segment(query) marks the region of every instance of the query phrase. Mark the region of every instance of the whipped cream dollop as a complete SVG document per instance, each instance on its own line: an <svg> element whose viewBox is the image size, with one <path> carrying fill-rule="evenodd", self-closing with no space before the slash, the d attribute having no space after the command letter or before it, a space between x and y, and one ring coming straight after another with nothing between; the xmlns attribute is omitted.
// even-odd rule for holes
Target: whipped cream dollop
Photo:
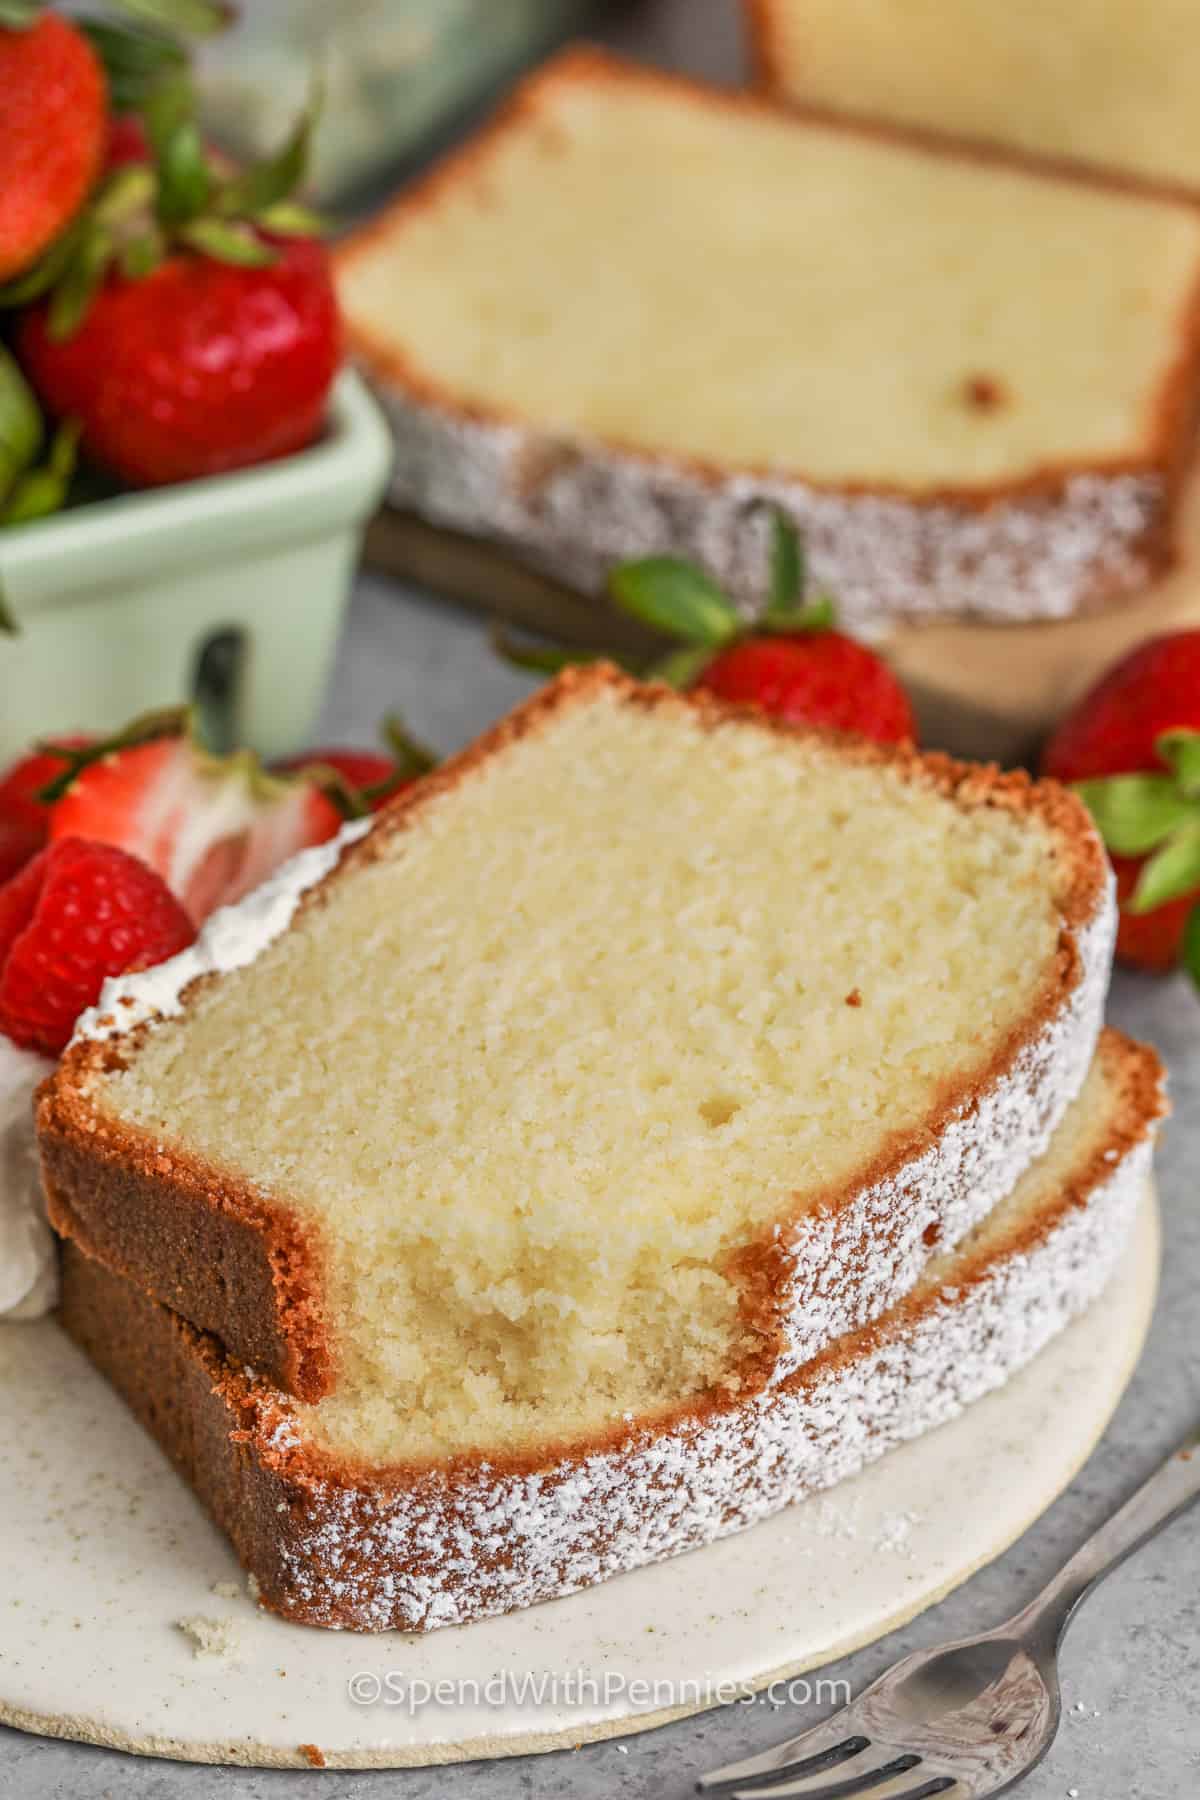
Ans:
<svg viewBox="0 0 1200 1800"><path fill-rule="evenodd" d="M97 1005L78 1018L73 1041L110 1038L156 1018L178 1013L185 988L202 975L226 972L249 964L286 929L304 892L318 883L338 862L344 849L367 833L374 821L369 818L350 822L334 838L297 854L241 901L213 912L191 947L151 969L106 980Z"/></svg>
<svg viewBox="0 0 1200 1800"><path fill-rule="evenodd" d="M51 1060L22 1049L0 1034L0 1322L37 1319L54 1307L58 1296L57 1255L54 1238L46 1219L34 1129L33 1098L37 1085L55 1066Z"/></svg>

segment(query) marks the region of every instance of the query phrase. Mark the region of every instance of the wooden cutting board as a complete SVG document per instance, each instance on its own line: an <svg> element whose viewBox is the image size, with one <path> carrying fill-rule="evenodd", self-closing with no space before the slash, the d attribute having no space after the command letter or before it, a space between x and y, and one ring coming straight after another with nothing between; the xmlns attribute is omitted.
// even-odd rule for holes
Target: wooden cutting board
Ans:
<svg viewBox="0 0 1200 1800"><path fill-rule="evenodd" d="M409 512L384 507L368 528L364 556L369 567L483 613L498 623L516 627L565 644L631 654L652 653L660 641L599 597L587 596L532 569L511 552L489 542L431 524Z"/></svg>

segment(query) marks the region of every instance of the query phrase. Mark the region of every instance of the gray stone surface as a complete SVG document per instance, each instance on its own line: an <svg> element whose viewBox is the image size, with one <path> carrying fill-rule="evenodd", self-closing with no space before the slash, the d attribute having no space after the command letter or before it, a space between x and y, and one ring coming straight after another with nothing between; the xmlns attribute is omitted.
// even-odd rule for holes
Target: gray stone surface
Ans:
<svg viewBox="0 0 1200 1800"><path fill-rule="evenodd" d="M1106 1438L1069 1492L1005 1556L910 1626L827 1671L860 1686L910 1648L982 1628L1019 1606L1200 1418L1197 1288L1200 1284L1200 1005L1181 980L1153 981L1124 976L1115 983L1112 1020L1156 1043L1170 1064L1175 1114L1158 1163L1167 1245L1159 1307L1146 1354ZM422 1800L442 1792L488 1800L516 1800L527 1794L606 1800L612 1795L682 1800L703 1770L762 1748L810 1722L760 1704L730 1707L623 1741L540 1757L430 1771L289 1773L217 1769L140 1759L0 1729L0 1795L6 1800L234 1800ZM1020 1790L1030 1800L1195 1800L1200 1787L1200 1514L1192 1514L1132 1560L1087 1604L1071 1633L1065 1657L1066 1720L1051 1756ZM393 706L440 751L450 750L507 708L530 684L494 661L478 622L377 580L361 581L320 731L324 737L369 743L376 718ZM621 28L623 40L709 74L734 72L737 35L726 0L676 0Z"/></svg>

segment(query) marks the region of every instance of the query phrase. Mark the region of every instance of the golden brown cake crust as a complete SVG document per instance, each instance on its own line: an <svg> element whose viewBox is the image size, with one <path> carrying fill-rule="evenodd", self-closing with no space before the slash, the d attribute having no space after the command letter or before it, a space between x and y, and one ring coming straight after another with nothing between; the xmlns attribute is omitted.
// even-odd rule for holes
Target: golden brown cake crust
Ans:
<svg viewBox="0 0 1200 1800"><path fill-rule="evenodd" d="M1029 1217L1015 1218L959 1253L949 1284L917 1291L877 1321L840 1340L766 1396L746 1401L710 1397L576 1441L539 1444L526 1452L459 1455L436 1462L365 1468L298 1441L289 1430L287 1399L224 1358L218 1344L68 1245L65 1252L62 1324L122 1395L194 1488L260 1586L264 1604L299 1622L363 1629L428 1628L549 1597L560 1573L564 1592L610 1573L603 1541L683 1481L689 1457L701 1468L715 1429L725 1451L745 1440L744 1491L728 1495L728 1516L712 1514L699 1537L683 1527L661 1554L671 1554L742 1522L747 1496L760 1483L769 1495L775 1471L754 1450L755 1419L815 1395L817 1416L843 1384L855 1419L867 1404L855 1384L890 1345L902 1358L917 1332L929 1332L912 1366L927 1375L930 1355L944 1358L946 1393L925 1423L950 1416L964 1396L955 1389L953 1326L981 1288L991 1287L989 1322L975 1338L1005 1340L979 1392L1001 1380L1039 1347L1039 1307L1057 1305L1054 1329L1096 1292L1091 1262L1107 1277L1124 1245L1113 1233L1128 1225L1157 1122L1165 1111L1162 1065L1153 1051L1108 1029L1099 1044L1110 1086L1104 1119L1056 1192ZM516 1601L506 1575L527 1551L530 1532L502 1514L500 1495L514 1490L563 1518L586 1548L585 1561L540 1569L537 1588ZM590 1511L600 1466L619 1489L622 1467L631 1469L630 1492L608 1509ZM420 1613L421 1597L435 1570L456 1611ZM1057 1273L1037 1275L1039 1253L1060 1236ZM1092 1213L1102 1191L1120 1199L1110 1217ZM647 1482L643 1458L648 1444L663 1451ZM570 1506L558 1508L557 1497L568 1483L579 1488ZM432 1514L440 1523L435 1542L424 1529ZM1072 1221L1090 1234L1068 1240ZM896 1388L901 1364L884 1381ZM405 1589L418 1597L405 1612Z"/></svg>
<svg viewBox="0 0 1200 1800"><path fill-rule="evenodd" d="M203 1330L214 1333L231 1352L301 1399L318 1400L336 1385L336 1354L323 1307L323 1256L317 1229L280 1199L272 1202L230 1173L107 1116L93 1093L96 1078L135 1055L142 1027L125 1036L76 1041L39 1092L38 1135L51 1221L60 1233ZM639 684L607 664L568 670L379 814L372 832L348 848L327 876L302 896L299 907L324 905L356 867L381 855L389 840L420 820L423 809L515 741L538 731L561 710L607 690L632 706L681 710L714 732L746 721L785 737L818 736L854 763L891 768L963 805L1034 815L1056 836L1069 872L1061 902L1060 944L1032 1007L969 1080L948 1080L921 1129L895 1135L890 1145L812 1209L822 1215L848 1210L862 1192L898 1178L954 1121L978 1110L1024 1061L1049 1028L1066 1017L1087 978L1080 942L1108 915L1110 882L1103 850L1080 801L1058 785L901 746L810 732L700 693L683 696L664 686ZM778 1240L768 1234L739 1253L729 1271L740 1287L744 1320L760 1342L763 1369L774 1361L782 1328ZM867 1245L848 1253L859 1262L850 1279L866 1273ZM751 1361L740 1374L751 1384L759 1372ZM877 1226L874 1251L887 1233Z"/></svg>
<svg viewBox="0 0 1200 1800"><path fill-rule="evenodd" d="M895 542L905 532L923 545L903 580L891 569L895 592L875 601L875 614L899 618L971 613L996 619L1058 617L1099 609L1143 587L1175 564L1174 519L1200 412L1200 278L1179 322L1179 346L1147 411L1144 433L1120 455L1051 460L1010 481L950 483L917 492L887 481L824 481L797 467L729 467L697 455L659 453L609 436L548 437L546 424L454 393L403 346L349 313L348 339L392 410L395 427L412 448L398 463L396 500L446 525L511 542L549 572L588 589L596 570L585 515L615 505L622 467L643 510L663 509L662 528L684 532L678 550L693 555L707 494L710 516L731 483L757 482L805 527L822 576L840 596L847 615L866 620L873 610L861 591L863 547L876 528L862 509L887 504ZM712 87L677 73L647 68L590 45L563 51L519 86L486 126L341 245L337 265L347 271L407 218L436 205L445 189L483 172L498 140L536 114L545 91L575 82L619 84L690 96L698 106L810 121L823 128L892 142L933 154L1021 170L1033 179L1070 182L1194 207L1196 197L1141 182L905 127L782 103L772 95ZM479 465L469 486L479 516L445 512L448 466L464 458ZM486 434L511 431L524 444L507 475L496 470ZM1094 553L1077 566L1057 553L1083 529L1095 540ZM716 572L741 591L740 557L730 550L730 567ZM762 23L754 34L761 66L770 65ZM562 520L576 506L581 514L564 538ZM1117 491L1132 482L1143 491L1118 502ZM501 525L516 506L525 523ZM501 486L485 503L480 497L496 480ZM629 540L629 556L650 546ZM1127 510L1137 524L1115 524Z"/></svg>

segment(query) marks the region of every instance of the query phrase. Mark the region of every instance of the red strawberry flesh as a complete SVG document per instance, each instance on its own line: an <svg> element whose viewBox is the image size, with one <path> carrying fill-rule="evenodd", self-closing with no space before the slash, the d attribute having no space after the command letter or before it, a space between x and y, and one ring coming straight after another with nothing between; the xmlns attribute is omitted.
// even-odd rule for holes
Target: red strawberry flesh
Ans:
<svg viewBox="0 0 1200 1800"><path fill-rule="evenodd" d="M1157 747L1160 736L1172 730L1200 730L1200 631L1185 631L1151 639L1114 664L1069 712L1047 743L1042 760L1043 772L1065 783L1100 780L1117 775L1161 771L1167 767ZM1111 855L1121 907L1116 951L1122 961L1157 972L1167 972L1178 964L1189 915L1200 897L1200 888L1178 895L1142 915L1127 910L1146 858Z"/></svg>
<svg viewBox="0 0 1200 1800"><path fill-rule="evenodd" d="M106 137L106 85L99 61L85 37L61 14L48 11L25 29L0 29L0 279L5 282L23 271L45 251L79 210L99 170Z"/></svg>
<svg viewBox="0 0 1200 1800"><path fill-rule="evenodd" d="M356 798L372 812L377 811L396 795L419 778L418 772L385 754L363 750L323 747L281 761L274 766L279 772L301 775L310 770L333 770L347 785Z"/></svg>
<svg viewBox="0 0 1200 1800"><path fill-rule="evenodd" d="M91 302L80 326L62 342L51 337L45 303L31 309L18 325L17 348L26 372L49 412L80 420L84 453L133 486L151 486L213 475L291 454L311 443L319 433L341 350L339 318L327 250L312 238L273 240L278 259L267 267L238 267L188 252L172 253L153 273L134 281L112 274Z"/></svg>
<svg viewBox="0 0 1200 1800"><path fill-rule="evenodd" d="M720 652L701 674L695 685L729 702L754 705L783 720L857 733L882 743L913 739L915 732L911 703L896 677L872 650L835 630L787 635L749 636Z"/></svg>
<svg viewBox="0 0 1200 1800"><path fill-rule="evenodd" d="M98 1001L105 978L136 968L151 966L186 948L196 936L192 922L158 876L139 861L114 847L65 838L43 850L0 892L0 1030L21 1046L49 1055L58 1055L68 1042L79 1014Z"/></svg>
<svg viewBox="0 0 1200 1800"><path fill-rule="evenodd" d="M1155 747L1159 735L1174 728L1200 729L1200 631L1188 631L1151 639L1113 666L1063 720L1047 744L1043 758L1043 772L1065 782L1165 767Z"/></svg>
<svg viewBox="0 0 1200 1800"><path fill-rule="evenodd" d="M0 882L8 881L47 841L50 818L49 808L39 797L43 789L64 771L64 759L50 750L34 750L18 760L0 775ZM81 735L59 740L66 746L77 749L88 741Z"/></svg>
<svg viewBox="0 0 1200 1800"><path fill-rule="evenodd" d="M339 830L344 816L332 799L314 783L268 776L248 752L221 759L207 755L187 737L174 735L117 749L84 767L51 812L50 841L75 836L119 846L154 868L198 924L218 906L240 899L298 850L326 841Z"/></svg>

